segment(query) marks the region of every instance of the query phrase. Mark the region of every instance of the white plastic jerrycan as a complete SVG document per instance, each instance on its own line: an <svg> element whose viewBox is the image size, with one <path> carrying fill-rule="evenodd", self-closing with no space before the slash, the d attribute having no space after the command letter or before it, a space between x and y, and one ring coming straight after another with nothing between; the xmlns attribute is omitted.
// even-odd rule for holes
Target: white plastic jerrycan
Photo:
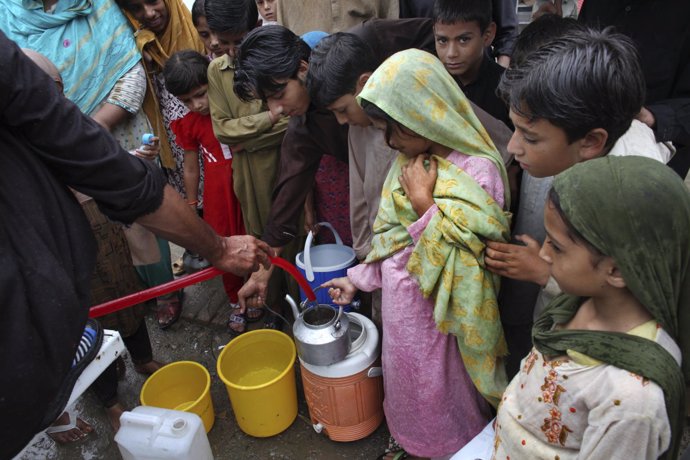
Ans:
<svg viewBox="0 0 690 460"><path fill-rule="evenodd" d="M201 419L198 415L191 413L148 406L140 406L129 412L124 412L120 419L121 427L114 438L124 460L166 460L170 459L181 460L213 460L211 448Z"/></svg>

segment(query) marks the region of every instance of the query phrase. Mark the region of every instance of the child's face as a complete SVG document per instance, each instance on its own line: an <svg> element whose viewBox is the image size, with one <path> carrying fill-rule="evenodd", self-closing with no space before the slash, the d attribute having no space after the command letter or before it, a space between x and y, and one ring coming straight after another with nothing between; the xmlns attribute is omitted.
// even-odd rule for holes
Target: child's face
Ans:
<svg viewBox="0 0 690 460"><path fill-rule="evenodd" d="M234 58L241 43L248 31L240 33L222 32L215 32L219 43L219 48L218 55L220 56L228 54L229 57Z"/></svg>
<svg viewBox="0 0 690 460"><path fill-rule="evenodd" d="M401 125L395 124L392 128L390 138L386 141L390 148L398 151L409 158L413 158L421 154L429 152L432 146L431 141L427 140ZM374 127L383 131L384 135L387 129L387 125L385 121L380 119L372 118L371 121Z"/></svg>
<svg viewBox="0 0 690 460"><path fill-rule="evenodd" d="M310 97L304 83L298 78L276 80L277 83L285 83L286 85L283 89L275 93L266 95L266 102L272 112L277 113L281 113L285 116L300 116L306 113L309 107L310 101Z"/></svg>
<svg viewBox="0 0 690 460"><path fill-rule="evenodd" d="M300 116L306 113L311 102L309 94L305 84L306 75L308 70L308 63L305 61L301 61L297 73L296 78L284 79L278 79L274 82L285 85L283 89L271 94L265 94L266 102L270 111L276 114L281 114L285 116Z"/></svg>
<svg viewBox="0 0 690 460"><path fill-rule="evenodd" d="M603 256L596 254L581 242L574 241L568 233L568 228L550 200L545 207L544 220L547 235L540 252L540 257L549 264L551 276L555 279L561 289L568 294L589 297L595 294L602 285L602 281L607 279L607 269L610 265L603 263L598 263Z"/></svg>
<svg viewBox="0 0 690 460"><path fill-rule="evenodd" d="M277 0L256 0L256 2L259 12L263 18L267 21L277 21Z"/></svg>
<svg viewBox="0 0 690 460"><path fill-rule="evenodd" d="M443 63L448 72L464 84L473 83L477 79L486 48L492 43L495 33L495 23L491 23L482 34L478 21L460 21L450 24L444 24L438 21L434 26L435 44L437 56Z"/></svg>
<svg viewBox="0 0 690 460"><path fill-rule="evenodd" d="M204 84L184 94L177 96L180 101L183 102L190 111L198 113L202 115L209 115L209 106L207 90L209 85Z"/></svg>
<svg viewBox="0 0 690 460"><path fill-rule="evenodd" d="M355 94L345 94L336 100L327 107L335 116L339 124L347 124L355 126L365 127L371 125L371 121L359 104L357 103Z"/></svg>
<svg viewBox="0 0 690 460"><path fill-rule="evenodd" d="M519 163L521 167L531 175L538 178L552 176L557 174L584 160L580 153L581 140L569 143L565 131L544 119L532 120L520 115L511 109L509 115L515 127L515 130L507 146L508 151L515 156L515 160Z"/></svg>
<svg viewBox="0 0 690 460"><path fill-rule="evenodd" d="M158 35L165 31L169 21L169 13L164 0L126 0L125 9L145 28L150 30Z"/></svg>
<svg viewBox="0 0 690 460"><path fill-rule="evenodd" d="M209 29L206 18L205 16L199 16L195 27L205 47L207 54L210 54L214 58L224 55L221 51L220 43L217 35Z"/></svg>

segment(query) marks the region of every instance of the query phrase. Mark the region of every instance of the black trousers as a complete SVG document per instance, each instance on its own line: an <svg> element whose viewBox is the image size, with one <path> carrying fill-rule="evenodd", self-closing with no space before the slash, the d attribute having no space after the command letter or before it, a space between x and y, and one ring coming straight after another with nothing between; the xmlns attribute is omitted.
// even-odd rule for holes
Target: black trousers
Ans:
<svg viewBox="0 0 690 460"><path fill-rule="evenodd" d="M108 408L114 405L118 402L117 393L118 382L117 361L115 361L98 377L90 387L104 407ZM127 337L123 337L123 341L132 359L135 364L144 364L152 360L152 349L145 320L143 318L138 329L133 335Z"/></svg>

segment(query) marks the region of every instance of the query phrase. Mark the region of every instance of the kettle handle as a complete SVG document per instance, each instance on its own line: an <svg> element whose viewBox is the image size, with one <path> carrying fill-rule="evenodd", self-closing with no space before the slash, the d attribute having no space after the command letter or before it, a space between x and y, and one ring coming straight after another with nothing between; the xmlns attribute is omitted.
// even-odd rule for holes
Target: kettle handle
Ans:
<svg viewBox="0 0 690 460"><path fill-rule="evenodd" d="M338 314L335 320L334 325L335 330L339 330L341 326L341 324L340 320L344 312L344 309L342 305L339 305Z"/></svg>
<svg viewBox="0 0 690 460"><path fill-rule="evenodd" d="M305 242L304 255L304 261L306 276L307 280L310 282L314 281L315 278L310 255L310 250L313 242L314 234L311 230L307 237ZM335 239L336 245L343 245L343 242L340 236L331 224L327 222L320 222L316 225L327 227L331 231Z"/></svg>

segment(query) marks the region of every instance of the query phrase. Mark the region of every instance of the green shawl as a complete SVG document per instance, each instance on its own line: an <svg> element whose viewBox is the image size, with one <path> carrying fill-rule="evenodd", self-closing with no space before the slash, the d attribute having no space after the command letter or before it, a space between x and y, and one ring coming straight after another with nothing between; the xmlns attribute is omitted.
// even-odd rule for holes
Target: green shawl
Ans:
<svg viewBox="0 0 690 460"><path fill-rule="evenodd" d="M599 251L615 260L631 292L674 339L685 357L690 356L690 339L687 333L690 329L690 195L682 180L669 167L647 158L630 156L626 157L607 157L578 164L556 177L553 186L558 194L562 210L574 228ZM564 294L554 299L534 325L533 338L536 348L546 355L562 355L570 349L650 379L663 388L672 434L671 446L663 458L677 459L684 418L684 383L690 380L690 365L686 357L681 369L671 355L658 344L646 339L622 333L553 329L553 325L568 322L585 299Z"/></svg>
<svg viewBox="0 0 690 460"><path fill-rule="evenodd" d="M438 176L433 193L439 212L432 218L415 247L406 268L416 278L424 298L434 297L434 317L439 331L456 335L464 365L478 390L492 404L497 405L506 383L501 357L507 353L496 300L499 277L486 270L483 258L486 240L505 241L509 238L509 216L473 178L447 160L435 157L438 161ZM459 88L439 61L430 54L417 50L408 50L396 54L383 63L370 77L359 97L375 104L407 128L429 139L466 154L489 158L503 175L506 192L505 169L499 154ZM392 166L384 185L379 211L374 226L372 249L365 262L372 262L386 258L414 243L406 228L419 219L398 180L402 167L408 160L401 154Z"/></svg>

